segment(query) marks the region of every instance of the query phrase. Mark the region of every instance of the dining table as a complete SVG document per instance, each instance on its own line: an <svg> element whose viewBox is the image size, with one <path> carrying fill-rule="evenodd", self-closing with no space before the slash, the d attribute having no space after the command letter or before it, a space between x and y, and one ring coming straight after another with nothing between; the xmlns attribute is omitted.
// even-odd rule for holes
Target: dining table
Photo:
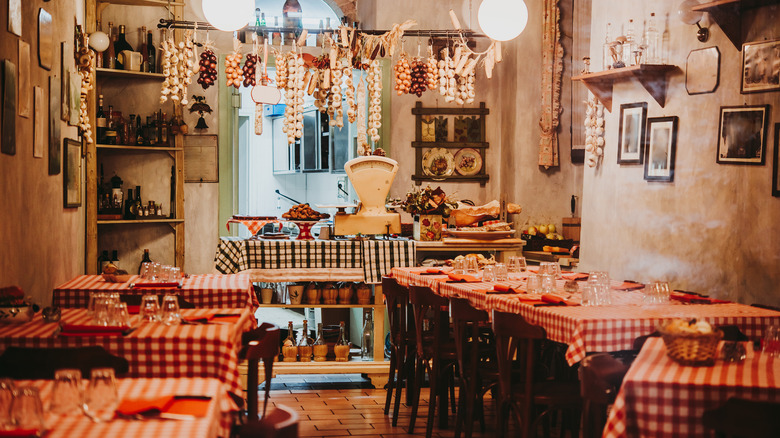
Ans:
<svg viewBox="0 0 780 438"><path fill-rule="evenodd" d="M180 438L205 438L228 437L233 416L238 411L227 396L220 390L221 382L214 378L196 377L192 378L117 378L117 391L120 402L132 402L136 404L171 396L196 400L201 399L208 406L196 407L199 412L177 410L183 415L175 419L150 416L142 418L122 417L118 416L109 421L94 422L80 410L67 413L54 413L49 410L54 384L54 380L22 380L14 382L16 387L31 386L38 387L44 410L45 437L50 438L103 438L107 437L118 438L155 437ZM84 381L81 388L86 388L88 382ZM12 431L5 431L10 434L2 436L11 436Z"/></svg>
<svg viewBox="0 0 780 438"><path fill-rule="evenodd" d="M62 309L61 323L46 323L39 313L29 322L17 324L0 324L0 353L10 346L34 348L55 348L101 346L109 353L127 359L129 363L129 370L126 377L137 378L217 378L223 385L225 390L239 396L243 395L238 368L238 352L241 346L241 334L256 327L257 323L251 309L183 309L181 314L185 323L167 326L159 322L143 322L138 314L130 317L130 328L120 333L105 334L98 328L91 330L92 320L86 309ZM87 326L81 334L71 335L62 329L65 324L76 326Z"/></svg>
<svg viewBox="0 0 780 438"><path fill-rule="evenodd" d="M759 401L780 402L780 358L774 357L767 352L753 351L751 343L745 343L746 356L744 360L731 362L718 358L713 366L688 366L679 364L668 357L663 338L648 338L626 375L608 417L603 438L642 437L655 436L688 438L715 437L715 432L704 427L702 417L705 411L717 408L730 398L735 397Z"/></svg>
<svg viewBox="0 0 780 438"><path fill-rule="evenodd" d="M248 274L212 274L190 275L182 280L180 285L153 283L133 274L126 282L113 282L109 281L101 275L80 275L53 289L52 305L63 308L84 308L88 306L90 294L97 292L115 292L128 295L142 295L150 293L160 295L171 293L177 294L183 299L196 307L219 308L239 308L246 307L257 308L259 303L250 278Z"/></svg>
<svg viewBox="0 0 780 438"><path fill-rule="evenodd" d="M632 350L635 338L653 333L659 325L670 318L703 319L714 325L736 325L750 339L761 339L767 326L780 326L780 312L762 308L675 292L667 304L644 304L644 284L634 281L610 280L612 303L608 305L582 306L578 285L589 277L586 273L564 272L557 281L552 300L539 294L527 294L525 281L534 272L533 267L521 273L510 273L508 281L481 281L482 273L473 274L473 281L452 281L450 267L437 270L423 267L407 268L400 267L392 269L392 274L402 286L424 286L445 297L460 297L468 299L473 306L490 312L494 310L523 315L530 323L544 327L549 339L567 345L565 356L570 366L577 363L590 353ZM567 281L577 286L574 292L567 291ZM497 284L510 291L494 291Z"/></svg>

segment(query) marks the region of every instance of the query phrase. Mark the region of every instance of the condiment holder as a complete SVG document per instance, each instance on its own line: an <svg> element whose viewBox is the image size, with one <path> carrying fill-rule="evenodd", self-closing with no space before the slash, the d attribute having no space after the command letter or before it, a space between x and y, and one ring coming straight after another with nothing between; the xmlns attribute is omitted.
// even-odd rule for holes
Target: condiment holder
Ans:
<svg viewBox="0 0 780 438"><path fill-rule="evenodd" d="M323 304L329 304L333 305L337 303L339 291L334 286L332 283L328 283L323 286L322 291Z"/></svg>
<svg viewBox="0 0 780 438"><path fill-rule="evenodd" d="M343 283L342 286L338 290L339 304L351 304L353 292L351 283Z"/></svg>

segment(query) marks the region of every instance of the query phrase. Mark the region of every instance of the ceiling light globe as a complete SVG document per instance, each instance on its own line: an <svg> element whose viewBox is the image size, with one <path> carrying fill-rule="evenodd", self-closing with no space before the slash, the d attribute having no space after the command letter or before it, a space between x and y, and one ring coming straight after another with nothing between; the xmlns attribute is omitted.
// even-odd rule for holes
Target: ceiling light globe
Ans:
<svg viewBox="0 0 780 438"><path fill-rule="evenodd" d="M691 25L698 23L702 19L703 13L700 11L694 11L691 9L695 6L699 5L699 0L684 0L679 6L677 12L679 18L683 23Z"/></svg>
<svg viewBox="0 0 780 438"><path fill-rule="evenodd" d="M492 39L500 41L507 41L515 38L525 29L528 19L528 10L524 0L484 0L480 6L478 12L478 21L483 32Z"/></svg>
<svg viewBox="0 0 780 438"><path fill-rule="evenodd" d="M254 0L203 0L201 5L204 17L213 26L222 31L234 31L245 27L253 16L254 12Z"/></svg>
<svg viewBox="0 0 780 438"><path fill-rule="evenodd" d="M103 32L100 31L92 33L89 37L89 46L97 52L103 52L108 48L109 44L109 40L108 36Z"/></svg>

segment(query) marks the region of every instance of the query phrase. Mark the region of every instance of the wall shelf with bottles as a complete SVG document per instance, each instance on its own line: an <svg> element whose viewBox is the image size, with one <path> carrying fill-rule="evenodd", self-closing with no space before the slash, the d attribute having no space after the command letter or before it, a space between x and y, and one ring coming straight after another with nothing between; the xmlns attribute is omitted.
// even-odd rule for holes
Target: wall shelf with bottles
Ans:
<svg viewBox="0 0 780 438"><path fill-rule="evenodd" d="M599 72L584 74L572 77L572 81L580 81L595 95L608 111L612 111L612 96L614 83L636 78L661 107L665 106L666 94L669 74L679 69L676 65L658 64L644 64L612 69Z"/></svg>
<svg viewBox="0 0 780 438"><path fill-rule="evenodd" d="M705 12L709 13L712 18L738 50L741 50L743 42L741 24L742 23L741 16L744 11L761 7L780 3L780 0L718 0L699 4L691 8L694 11Z"/></svg>
<svg viewBox="0 0 780 438"><path fill-rule="evenodd" d="M159 223L184 223L184 219L166 218L160 218L158 219L133 219L125 220L127 219L113 220L97 220L97 225L129 224L136 224Z"/></svg>

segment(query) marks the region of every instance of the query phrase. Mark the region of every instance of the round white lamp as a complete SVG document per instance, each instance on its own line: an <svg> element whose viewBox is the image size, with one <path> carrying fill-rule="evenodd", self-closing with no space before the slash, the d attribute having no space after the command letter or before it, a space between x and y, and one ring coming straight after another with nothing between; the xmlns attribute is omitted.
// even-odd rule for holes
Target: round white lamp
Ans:
<svg viewBox="0 0 780 438"><path fill-rule="evenodd" d="M202 0L201 7L206 20L213 26L220 30L227 31L234 31L242 28L246 26L254 15L255 6L253 0Z"/></svg>
<svg viewBox="0 0 780 438"><path fill-rule="evenodd" d="M483 32L492 39L500 41L507 41L515 38L525 29L528 19L528 10L524 0L484 0L480 6L478 12L478 21Z"/></svg>
<svg viewBox="0 0 780 438"><path fill-rule="evenodd" d="M108 48L109 44L109 38L104 32L98 31L89 35L89 46L97 52L103 52Z"/></svg>
<svg viewBox="0 0 780 438"><path fill-rule="evenodd" d="M708 28L700 26L700 22L703 17L703 12L691 10L692 8L700 4L698 0L685 0L679 5L677 13L679 18L683 23L691 25L695 24L698 28L697 35L697 39L701 42L706 42L709 37L709 32Z"/></svg>

